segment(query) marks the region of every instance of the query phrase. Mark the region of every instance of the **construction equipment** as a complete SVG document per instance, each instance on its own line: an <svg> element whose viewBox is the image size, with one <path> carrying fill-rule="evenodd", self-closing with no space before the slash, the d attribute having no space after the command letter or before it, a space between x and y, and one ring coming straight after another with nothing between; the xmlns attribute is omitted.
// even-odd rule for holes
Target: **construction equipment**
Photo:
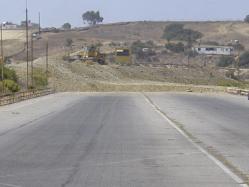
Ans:
<svg viewBox="0 0 249 187"><path fill-rule="evenodd" d="M98 48L94 46L89 46L91 47L85 47L80 51L77 52L70 55L70 60L74 61L75 60L80 60L84 62L96 62L102 65L106 64L105 63L105 54L101 53L99 49Z"/></svg>
<svg viewBox="0 0 249 187"><path fill-rule="evenodd" d="M131 64L132 62L130 49L126 48L117 48L115 51L115 61L116 63L125 64Z"/></svg>

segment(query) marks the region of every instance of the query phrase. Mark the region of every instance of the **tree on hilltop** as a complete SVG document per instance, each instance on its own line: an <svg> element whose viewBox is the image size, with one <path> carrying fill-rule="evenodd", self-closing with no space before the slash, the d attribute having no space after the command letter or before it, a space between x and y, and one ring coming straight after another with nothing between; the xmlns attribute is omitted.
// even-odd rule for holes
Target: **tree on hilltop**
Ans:
<svg viewBox="0 0 249 187"><path fill-rule="evenodd" d="M104 18L100 16L100 12L98 11L94 12L96 11L89 11L85 12L82 16L83 21L85 22L85 21L90 25L95 25L99 23L103 22Z"/></svg>
<svg viewBox="0 0 249 187"><path fill-rule="evenodd" d="M69 23L64 23L62 26L63 29L70 30L71 28L71 24Z"/></svg>

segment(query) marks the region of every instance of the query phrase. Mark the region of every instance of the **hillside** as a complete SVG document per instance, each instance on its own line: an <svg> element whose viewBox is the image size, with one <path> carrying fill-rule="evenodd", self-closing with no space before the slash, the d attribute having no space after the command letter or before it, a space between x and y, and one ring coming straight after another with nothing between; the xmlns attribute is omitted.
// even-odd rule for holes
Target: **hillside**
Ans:
<svg viewBox="0 0 249 187"><path fill-rule="evenodd" d="M161 38L164 30L165 26L173 22L132 22L111 24L101 25L91 28L84 28L66 32L52 33L43 33L43 39L35 42L36 55L40 57L44 55L43 49L46 41L49 40L51 54L54 54L56 52L62 52L65 45L65 39L69 38L73 39L75 47L82 47L83 43L108 42L132 42L138 40L152 40L159 44L165 44L166 41ZM249 50L249 24L242 22L181 22L187 28L201 32L204 35L201 42L210 41L215 41L221 44L226 44L233 40L238 40ZM15 31L4 31L3 36L7 43L11 43L5 47L8 54L11 47L19 50L23 48L23 45L25 41L25 32L20 30Z"/></svg>
<svg viewBox="0 0 249 187"><path fill-rule="evenodd" d="M140 62L140 65L122 66L111 64L105 66L95 65L88 65L77 62L71 64L61 59L66 53L65 40L70 37L73 41L73 46L74 50L80 49L84 45L100 43L104 46L100 48L105 52L113 50L109 44L113 42L120 43L125 43L129 45L133 42L138 40L147 41L152 40L162 50L167 42L162 37L165 26L172 22L132 22L130 23L121 23L101 25L91 28L85 28L69 31L58 32L54 33L50 32L42 34L42 39L34 42L34 56L38 59L34 62L36 67L44 67L45 60L44 60L46 40L49 42L50 70L51 74L51 86L55 81L58 90L112 90L109 84L137 84L135 83L153 85L152 83L158 84L165 83L174 83L204 85L240 85L237 82L226 77L226 70L216 68L214 63L217 59L216 57L208 58L201 57L191 58L189 66L185 55L177 54L162 54L158 56L160 62L154 63ZM249 24L241 22L184 22L185 28L190 28L203 34L202 42L209 41L215 41L221 44L226 44L233 40L238 40L249 50ZM24 47L24 39L23 31L19 31L20 35L14 33L6 38L5 42L10 44L6 48L9 54L13 54L13 48L18 53L12 57L12 66L17 70L20 77L20 81L23 83L25 75L25 62L26 55L25 51L21 51ZM244 70L244 76L249 78L247 70Z"/></svg>

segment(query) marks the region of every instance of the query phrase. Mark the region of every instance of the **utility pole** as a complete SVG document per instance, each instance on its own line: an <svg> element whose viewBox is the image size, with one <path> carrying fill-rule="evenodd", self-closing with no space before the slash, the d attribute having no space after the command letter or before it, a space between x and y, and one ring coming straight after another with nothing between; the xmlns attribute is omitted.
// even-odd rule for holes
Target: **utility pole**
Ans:
<svg viewBox="0 0 249 187"><path fill-rule="evenodd" d="M237 64L237 70L238 76L238 80L240 80L240 49L238 49L238 53Z"/></svg>
<svg viewBox="0 0 249 187"><path fill-rule="evenodd" d="M33 71L33 66L34 56L33 51L34 53L34 48L33 43L34 45L33 35L31 31L31 85L33 90L34 86L34 82Z"/></svg>
<svg viewBox="0 0 249 187"><path fill-rule="evenodd" d="M40 12L39 13L39 36L41 33L41 25Z"/></svg>
<svg viewBox="0 0 249 187"><path fill-rule="evenodd" d="M3 44L3 25L1 22L1 61L2 65L1 68L1 72L2 86L2 93L4 93L4 59Z"/></svg>
<svg viewBox="0 0 249 187"><path fill-rule="evenodd" d="M29 42L28 29L28 25L29 27L28 22L28 4L27 0L26 1L26 49L27 53L26 56L27 60L26 58L27 62L25 63L27 63L26 82L26 88L28 91L29 87Z"/></svg>
<svg viewBox="0 0 249 187"><path fill-rule="evenodd" d="M237 76L239 80L240 78L240 54L241 52L239 46L237 49L237 57L235 52L234 54L235 64L234 65L235 71L234 71L235 73L237 69ZM236 43L239 44L239 42Z"/></svg>
<svg viewBox="0 0 249 187"><path fill-rule="evenodd" d="M190 66L190 56L192 45L192 43L190 33L188 35L188 49L189 47L188 52L188 70Z"/></svg>
<svg viewBox="0 0 249 187"><path fill-rule="evenodd" d="M49 71L48 70L48 40L46 43L46 78L48 82L48 75Z"/></svg>

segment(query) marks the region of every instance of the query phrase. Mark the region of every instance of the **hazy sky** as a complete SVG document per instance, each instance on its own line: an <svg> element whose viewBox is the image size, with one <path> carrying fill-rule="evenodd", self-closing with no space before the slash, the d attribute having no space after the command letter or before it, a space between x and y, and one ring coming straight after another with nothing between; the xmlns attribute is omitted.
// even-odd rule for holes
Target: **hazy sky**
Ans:
<svg viewBox="0 0 249 187"><path fill-rule="evenodd" d="M38 20L38 13L40 10L42 17L42 26L60 26L66 22L70 22L75 26L79 26L83 25L82 19L81 17L82 13L88 10L100 10L101 14L105 18L104 22L106 23L122 21L156 20L158 21L173 20L242 20L249 12L249 0L121 0L47 0L28 0L29 2L30 18L34 21ZM20 21L25 19L25 0L0 0L0 21L10 21L19 23Z"/></svg>

